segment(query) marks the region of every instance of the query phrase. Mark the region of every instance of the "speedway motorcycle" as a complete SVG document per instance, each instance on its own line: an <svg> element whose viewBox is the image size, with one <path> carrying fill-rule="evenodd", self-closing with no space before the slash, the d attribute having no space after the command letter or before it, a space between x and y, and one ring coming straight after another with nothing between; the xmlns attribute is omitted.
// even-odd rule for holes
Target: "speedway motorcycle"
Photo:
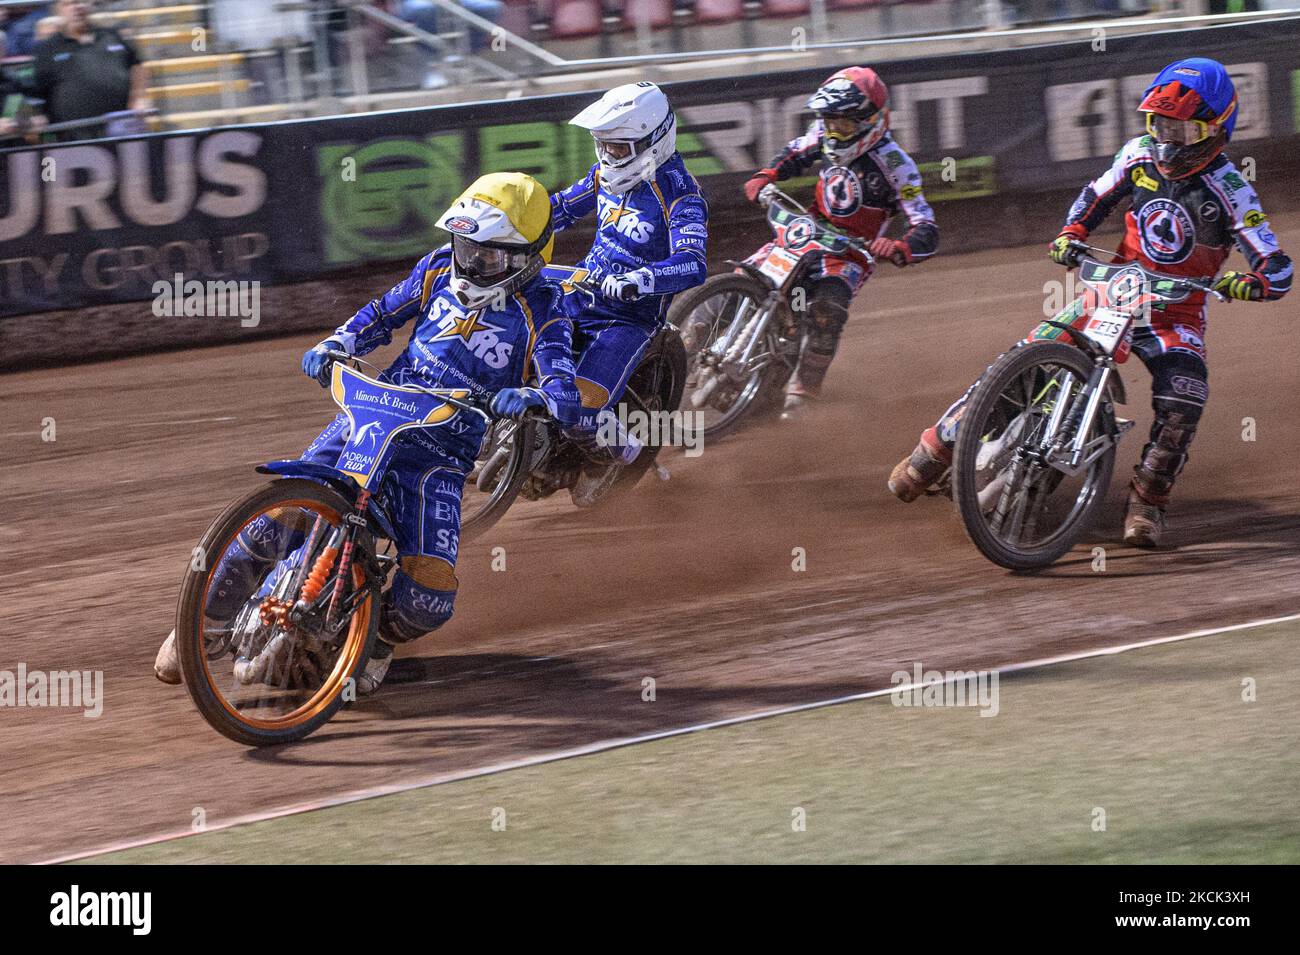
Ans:
<svg viewBox="0 0 1300 955"><path fill-rule="evenodd" d="M329 394L351 420L350 436L335 466L297 460L272 461L256 469L277 478L227 507L207 529L184 576L174 632L184 684L204 719L220 733L244 745L261 746L299 741L324 725L355 693L355 683L370 655L378 632L381 599L396 565L394 506L382 486L397 440L407 431L443 427L459 414L479 415L488 425L477 466L464 485L463 508L479 533L503 514L529 471L564 465L563 456L578 452L564 441L549 416L531 412L518 421L495 418L489 411L490 397L474 397L470 391L395 384L369 362L334 350ZM625 400L647 409L677 405L686 361L675 332L661 337L639 365ZM653 465L658 448L648 444L621 472L614 485L630 487ZM538 450L542 439L550 442L546 454Z"/></svg>
<svg viewBox="0 0 1300 955"><path fill-rule="evenodd" d="M680 331L689 361L683 407L703 415L702 437L716 438L732 430L751 409L775 410L779 408L786 384L797 365L806 336L806 303L795 301L795 293L810 267L825 255L853 258L869 269L875 263L863 241L838 230L770 183L758 193L775 239L765 259L757 264L730 262L735 271L711 277L700 286L676 297L667 320Z"/></svg>
<svg viewBox="0 0 1300 955"><path fill-rule="evenodd" d="M1072 242L1084 291L1074 320L1046 322L1068 333L1069 341L1029 341L1005 353L973 386L962 411L950 474L940 481L939 492L950 491L972 542L990 561L1014 571L1030 571L1048 566L1072 548L1085 532L1111 480L1118 441L1134 424L1116 416L1115 405L1127 403L1119 366L1129 358L1133 328L1150 322L1151 312L1201 291L1225 299L1212 288L1212 280L1172 276L1150 271L1133 262L1108 264L1088 254L1114 255L1079 242Z"/></svg>
<svg viewBox="0 0 1300 955"><path fill-rule="evenodd" d="M462 540L473 540L494 525L518 497L536 501L571 485L585 458L584 451L563 435L558 425L550 418L528 417L521 421L499 419L490 424L475 466L466 483L462 503ZM629 420L651 421L655 415L678 410L687 378L687 356L678 332L669 324L655 335L629 379L620 402ZM667 479L667 471L658 463L659 445L647 442L632 462L624 465L601 500L634 487L651 469L662 479ZM587 270L548 265L543 274L560 282L565 289L594 297L596 288Z"/></svg>

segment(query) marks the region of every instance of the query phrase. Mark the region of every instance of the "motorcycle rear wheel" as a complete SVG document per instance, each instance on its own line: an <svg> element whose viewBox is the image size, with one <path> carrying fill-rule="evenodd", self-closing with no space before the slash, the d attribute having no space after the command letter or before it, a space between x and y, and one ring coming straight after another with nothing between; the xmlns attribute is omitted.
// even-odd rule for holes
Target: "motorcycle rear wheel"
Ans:
<svg viewBox="0 0 1300 955"><path fill-rule="evenodd" d="M461 541L471 541L480 537L497 523L510 508L527 476L537 439L537 430L541 425L531 419L518 422L497 421L484 437L484 447L474 472L467 478L463 497L460 536ZM476 487L476 479L481 470L499 449L507 458L498 468L489 490L483 492ZM493 437L497 429L514 425L509 446L503 449Z"/></svg>

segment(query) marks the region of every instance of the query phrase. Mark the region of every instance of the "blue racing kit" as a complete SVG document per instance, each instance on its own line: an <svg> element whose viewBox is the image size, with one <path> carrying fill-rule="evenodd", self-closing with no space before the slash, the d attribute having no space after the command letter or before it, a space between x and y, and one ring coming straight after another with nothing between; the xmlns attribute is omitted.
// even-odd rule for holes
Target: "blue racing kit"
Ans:
<svg viewBox="0 0 1300 955"><path fill-rule="evenodd" d="M576 424L579 401L574 383L570 323L560 309L562 292L557 283L538 277L497 306L467 311L449 291L450 246L424 256L405 280L362 308L331 335L351 354L362 355L391 341L395 330L415 319L406 349L386 370L393 383L469 390L480 399L503 389L531 384L539 389L550 413L564 427ZM457 583L454 571L458 550L462 488L484 437L487 423L479 416L461 411L442 428L409 431L396 438L395 451L378 492L385 501L393 524L400 566L386 599L380 632L390 643L414 639L446 622L452 615ZM340 413L303 453L302 460L335 466L348 443L351 422ZM279 532L294 533L288 529L267 527L238 543L255 562L269 546L283 547ZM219 579L234 568L219 568Z"/></svg>
<svg viewBox="0 0 1300 955"><path fill-rule="evenodd" d="M660 329L674 294L702 283L706 277L707 207L699 188L677 153L658 168L653 179L639 184L621 196L602 188L596 163L581 180L552 196L553 228L558 232L596 211L599 220L593 248L578 265L598 284L607 276L639 273L648 293L628 303L597 295L595 302L579 291L566 296L562 307L573 323L573 354L577 356L576 385L581 397L581 411L576 426L565 430L589 451L594 452L598 415L617 401L651 338Z"/></svg>

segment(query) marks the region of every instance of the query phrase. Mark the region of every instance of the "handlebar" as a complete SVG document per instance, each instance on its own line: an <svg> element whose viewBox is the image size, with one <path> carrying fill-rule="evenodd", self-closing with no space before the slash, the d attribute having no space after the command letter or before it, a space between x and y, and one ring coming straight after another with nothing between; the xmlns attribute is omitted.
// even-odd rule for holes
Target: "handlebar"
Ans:
<svg viewBox="0 0 1300 955"><path fill-rule="evenodd" d="M415 384L407 384L399 387L409 388L450 404L458 409L481 416L488 425L503 417L492 413L490 406L494 394L482 397L471 396L463 399ZM338 349L327 349L325 355L333 361L342 361L349 364L362 366L374 372L377 380L389 384L396 385L382 369L359 357ZM522 415L522 420L545 420L550 416L530 411Z"/></svg>
<svg viewBox="0 0 1300 955"><path fill-rule="evenodd" d="M784 207L789 211L798 215L809 215L809 209L781 190L774 183L769 183L759 191L757 201L766 209L775 204ZM869 251L869 244L866 240L844 233L833 227L823 223L824 226L842 238L853 248L858 252L874 262L874 258Z"/></svg>
<svg viewBox="0 0 1300 955"><path fill-rule="evenodd" d="M1194 277L1175 276L1151 271L1134 262L1146 274L1168 281L1189 289L1206 293L1221 301L1229 301L1229 297L1213 288L1213 277L1198 278ZM1095 254L1117 258L1119 253L1090 245L1080 240L1075 239L1070 241L1068 247L1077 254L1074 264L1078 264L1078 256Z"/></svg>
<svg viewBox="0 0 1300 955"><path fill-rule="evenodd" d="M765 209L774 203L782 205L799 214L807 214L807 208L777 187L774 183L769 183L758 192L758 201Z"/></svg>
<svg viewBox="0 0 1300 955"><path fill-rule="evenodd" d="M568 284L590 296L593 302L601 292L601 285L589 276L582 279L567 279ZM629 303L635 300L638 293L631 285L621 288L619 301Z"/></svg>

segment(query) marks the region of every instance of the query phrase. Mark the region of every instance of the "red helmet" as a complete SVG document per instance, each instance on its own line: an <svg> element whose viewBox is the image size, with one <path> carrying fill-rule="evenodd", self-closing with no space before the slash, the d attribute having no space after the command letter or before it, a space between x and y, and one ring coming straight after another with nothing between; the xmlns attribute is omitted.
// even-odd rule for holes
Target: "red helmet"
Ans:
<svg viewBox="0 0 1300 955"><path fill-rule="evenodd" d="M839 71L828 78L808 100L807 107L817 113L823 125L823 153L833 163L843 165L859 157L882 139L889 127L888 89L873 69L862 67L851 67Z"/></svg>

